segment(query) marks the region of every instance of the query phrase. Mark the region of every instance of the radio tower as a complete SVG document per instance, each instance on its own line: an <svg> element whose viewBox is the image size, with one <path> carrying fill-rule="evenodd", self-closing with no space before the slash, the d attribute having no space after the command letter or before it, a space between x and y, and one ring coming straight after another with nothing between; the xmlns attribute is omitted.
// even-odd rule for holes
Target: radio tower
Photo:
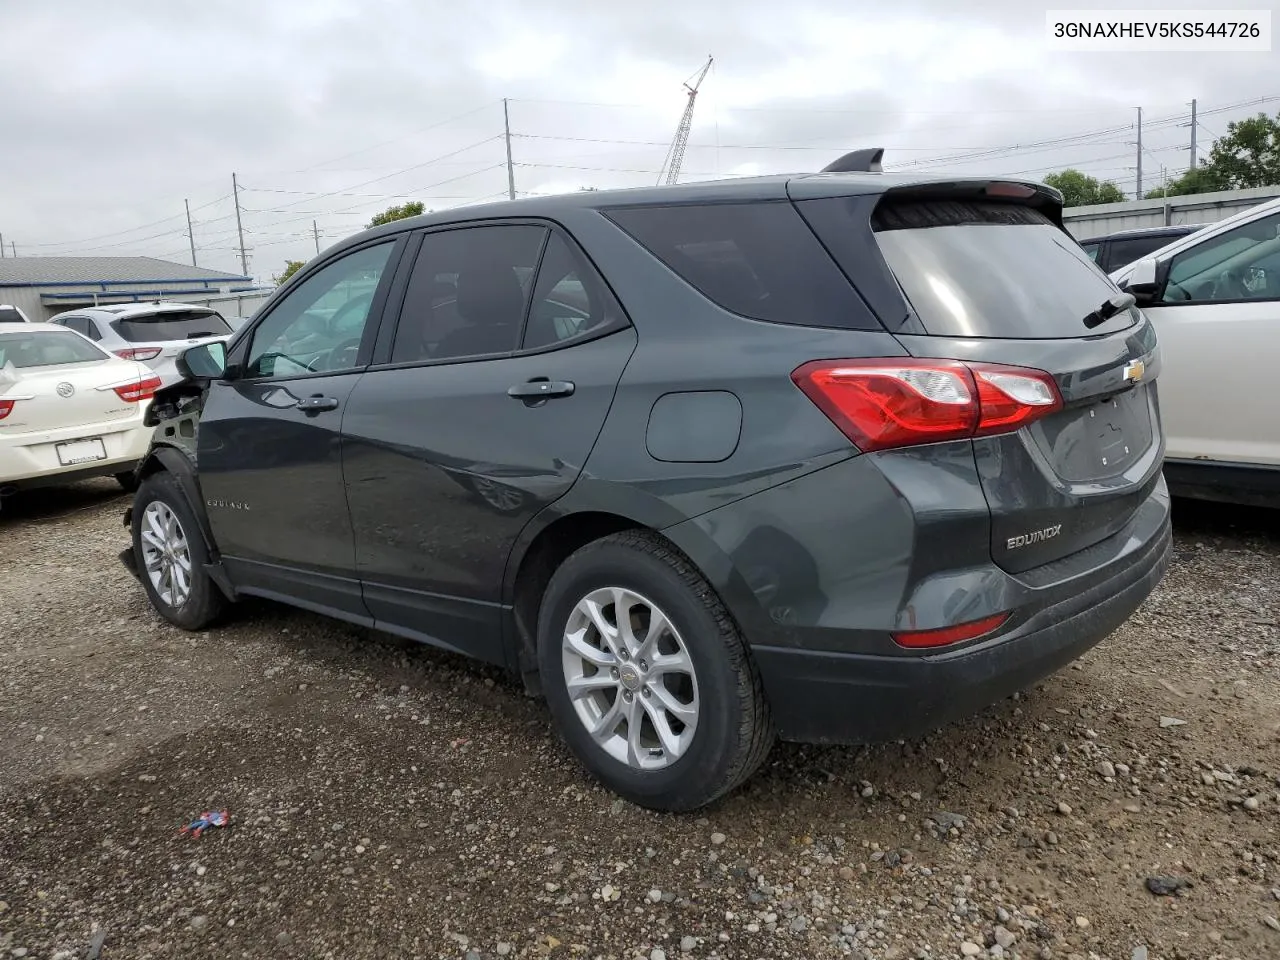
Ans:
<svg viewBox="0 0 1280 960"><path fill-rule="evenodd" d="M696 99L700 86L713 63L713 58L709 56L708 61L699 72L684 83L687 94L687 103L657 181L659 185L677 183L680 173L690 133Z"/></svg>

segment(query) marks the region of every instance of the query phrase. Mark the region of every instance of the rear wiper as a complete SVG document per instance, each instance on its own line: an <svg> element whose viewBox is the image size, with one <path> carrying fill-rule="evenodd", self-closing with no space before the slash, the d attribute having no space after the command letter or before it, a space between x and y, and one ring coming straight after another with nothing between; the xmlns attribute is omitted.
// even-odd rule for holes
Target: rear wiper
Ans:
<svg viewBox="0 0 1280 960"><path fill-rule="evenodd" d="M1128 293L1119 293L1105 302L1097 309L1086 315L1082 321L1086 328L1091 329L1097 327L1118 314L1131 308L1136 302L1135 295Z"/></svg>

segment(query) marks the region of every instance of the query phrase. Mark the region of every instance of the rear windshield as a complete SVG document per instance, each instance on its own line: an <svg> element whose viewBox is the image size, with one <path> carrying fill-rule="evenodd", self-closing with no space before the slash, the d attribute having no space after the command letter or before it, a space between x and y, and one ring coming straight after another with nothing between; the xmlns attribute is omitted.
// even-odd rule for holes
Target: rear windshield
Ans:
<svg viewBox="0 0 1280 960"><path fill-rule="evenodd" d="M686 282L722 308L753 319L810 326L879 329L879 324L789 201L754 202L640 207L608 211L608 216Z"/></svg>
<svg viewBox="0 0 1280 960"><path fill-rule="evenodd" d="M880 204L872 221L880 250L925 329L932 335L985 338L1034 339L1072 338L1112 333L1133 326L1140 314L1133 309L1089 330L1081 321L1119 292L1075 240L1034 209L1006 203L936 200Z"/></svg>
<svg viewBox="0 0 1280 960"><path fill-rule="evenodd" d="M118 334L128 342L138 343L191 339L201 337L230 335L233 331L223 317L215 311L193 310L189 311L168 311L155 314L136 316L114 321L112 325Z"/></svg>
<svg viewBox="0 0 1280 960"><path fill-rule="evenodd" d="M24 322L24 317L13 307L0 306L0 323L13 322Z"/></svg>
<svg viewBox="0 0 1280 960"><path fill-rule="evenodd" d="M88 340L73 332L49 331L33 331L21 333L0 333L0 370L11 363L17 369L105 360L108 356Z"/></svg>

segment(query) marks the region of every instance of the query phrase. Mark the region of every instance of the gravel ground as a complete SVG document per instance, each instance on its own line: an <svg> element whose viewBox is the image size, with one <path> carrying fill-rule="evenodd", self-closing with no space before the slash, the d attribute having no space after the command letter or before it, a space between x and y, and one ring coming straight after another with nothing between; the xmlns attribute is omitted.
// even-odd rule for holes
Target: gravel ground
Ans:
<svg viewBox="0 0 1280 960"><path fill-rule="evenodd" d="M972 720L919 740L866 749L780 747L748 786L700 816L659 816L622 803L588 781L550 731L546 709L505 676L449 656L268 604L245 606L227 627L196 637L161 624L118 561L125 501L108 482L5 501L0 529L0 957L57 958L558 958L1003 958L1241 960L1280 956L1280 513L1182 507L1171 574L1132 621L1071 669ZM227 806L233 823L193 841L176 833L195 813Z"/></svg>

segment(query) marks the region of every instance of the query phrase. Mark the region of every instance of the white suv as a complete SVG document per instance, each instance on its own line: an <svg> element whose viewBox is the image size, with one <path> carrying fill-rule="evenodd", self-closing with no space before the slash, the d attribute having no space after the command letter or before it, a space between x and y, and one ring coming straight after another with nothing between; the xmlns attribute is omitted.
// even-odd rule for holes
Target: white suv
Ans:
<svg viewBox="0 0 1280 960"><path fill-rule="evenodd" d="M1280 416L1275 396L1276 359L1280 354L1280 198L1259 205L1173 243L1111 274L1113 280L1129 291L1156 326L1163 362L1158 389L1167 444L1165 475L1174 493L1200 498L1280 507Z"/></svg>

